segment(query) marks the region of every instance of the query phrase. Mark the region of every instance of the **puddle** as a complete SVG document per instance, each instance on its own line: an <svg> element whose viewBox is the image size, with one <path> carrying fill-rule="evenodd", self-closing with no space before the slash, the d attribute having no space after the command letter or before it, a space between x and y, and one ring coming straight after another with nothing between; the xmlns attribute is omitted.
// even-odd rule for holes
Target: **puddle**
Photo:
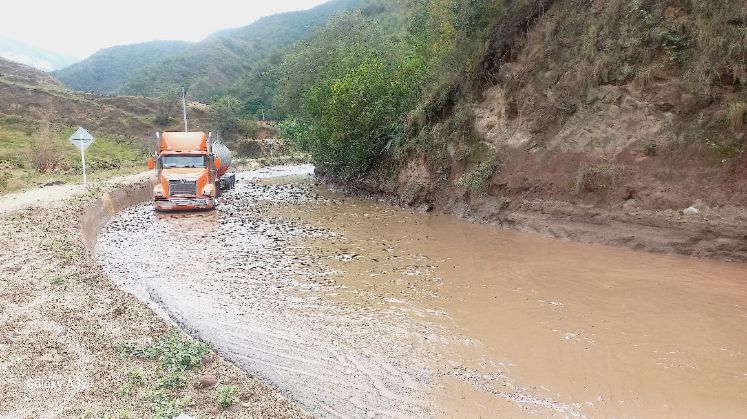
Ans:
<svg viewBox="0 0 747 419"><path fill-rule="evenodd" d="M266 378L319 417L537 416L541 417L684 416L746 417L747 411L747 266L654 255L553 240L469 223L449 216L413 213L368 200L343 197L316 186L305 177L313 168L293 166L243 173L238 188L226 195L225 202L217 212L174 216L154 214L151 205L140 205L116 216L98 239L97 258L115 281L193 333L213 342L220 352L245 369Z"/></svg>

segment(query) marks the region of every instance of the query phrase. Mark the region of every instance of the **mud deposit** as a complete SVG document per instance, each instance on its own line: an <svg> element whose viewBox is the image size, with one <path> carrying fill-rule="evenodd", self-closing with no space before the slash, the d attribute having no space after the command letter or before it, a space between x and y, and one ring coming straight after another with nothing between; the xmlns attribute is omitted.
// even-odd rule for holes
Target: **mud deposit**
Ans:
<svg viewBox="0 0 747 419"><path fill-rule="evenodd" d="M472 224L447 216L412 213L371 201L346 198L310 183L307 167L275 169L242 174L242 181L216 212L173 216L155 215L151 205L139 205L115 217L98 239L97 258L115 281L190 331L213 343L217 350L243 368L264 377L318 416L387 417L415 416L486 417L747 417L747 266L662 256L554 240Z"/></svg>

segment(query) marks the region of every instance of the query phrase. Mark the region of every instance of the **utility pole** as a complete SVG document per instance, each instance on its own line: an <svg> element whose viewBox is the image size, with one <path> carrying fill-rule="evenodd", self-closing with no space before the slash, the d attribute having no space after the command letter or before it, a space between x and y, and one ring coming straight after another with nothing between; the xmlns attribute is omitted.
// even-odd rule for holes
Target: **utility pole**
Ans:
<svg viewBox="0 0 747 419"><path fill-rule="evenodd" d="M189 131L188 126L187 114L186 97L186 92L184 87L182 87L182 97L183 111L184 127L184 131L187 132Z"/></svg>

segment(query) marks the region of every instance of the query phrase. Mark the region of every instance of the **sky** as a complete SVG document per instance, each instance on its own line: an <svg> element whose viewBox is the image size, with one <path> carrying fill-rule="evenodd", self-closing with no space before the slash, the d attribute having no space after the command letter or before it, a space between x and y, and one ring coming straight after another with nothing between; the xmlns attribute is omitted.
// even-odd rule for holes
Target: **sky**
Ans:
<svg viewBox="0 0 747 419"><path fill-rule="evenodd" d="M198 41L217 30L248 25L261 17L287 11L307 9L323 3L328 0L264 0L260 1L222 0L127 0L117 1L95 0L16 0L3 7L3 18L0 27L0 36L59 53L67 54L82 59L102 48L119 45L158 40L175 40Z"/></svg>

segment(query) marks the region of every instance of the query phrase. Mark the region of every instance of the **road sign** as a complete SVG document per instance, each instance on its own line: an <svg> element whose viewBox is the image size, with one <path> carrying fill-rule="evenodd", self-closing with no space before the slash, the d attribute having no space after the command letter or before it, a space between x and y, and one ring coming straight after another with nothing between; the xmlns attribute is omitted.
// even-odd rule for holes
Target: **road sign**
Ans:
<svg viewBox="0 0 747 419"><path fill-rule="evenodd" d="M69 139L70 142L81 150L84 151L94 142L94 138L88 131L81 127L79 127L75 132Z"/></svg>
<svg viewBox="0 0 747 419"><path fill-rule="evenodd" d="M85 150L90 147L93 142L94 142L94 138L88 131L81 127L80 127L70 136L69 141L74 145L81 151L81 155L83 172L83 179L84 187L87 187L86 160L85 162Z"/></svg>

